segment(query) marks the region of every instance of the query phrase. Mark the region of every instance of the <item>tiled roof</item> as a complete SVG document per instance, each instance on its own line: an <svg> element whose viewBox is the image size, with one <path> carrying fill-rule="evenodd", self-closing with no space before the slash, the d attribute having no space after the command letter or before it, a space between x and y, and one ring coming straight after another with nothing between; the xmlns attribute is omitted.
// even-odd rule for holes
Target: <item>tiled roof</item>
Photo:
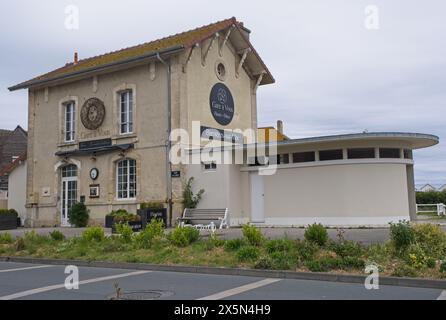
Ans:
<svg viewBox="0 0 446 320"><path fill-rule="evenodd" d="M76 63L70 63L60 68L9 88L11 90L15 90L28 87L65 76L82 72L119 62L143 56L177 47L182 48L190 48L195 44L204 40L214 35L215 33L225 29L232 25L236 25L243 30L243 24L236 21L236 17L231 18L185 32L173 35L168 37L127 48L86 59L80 60Z"/></svg>
<svg viewBox="0 0 446 320"><path fill-rule="evenodd" d="M22 162L27 159L26 152L18 157L12 162L0 170L0 177L3 176L8 175Z"/></svg>

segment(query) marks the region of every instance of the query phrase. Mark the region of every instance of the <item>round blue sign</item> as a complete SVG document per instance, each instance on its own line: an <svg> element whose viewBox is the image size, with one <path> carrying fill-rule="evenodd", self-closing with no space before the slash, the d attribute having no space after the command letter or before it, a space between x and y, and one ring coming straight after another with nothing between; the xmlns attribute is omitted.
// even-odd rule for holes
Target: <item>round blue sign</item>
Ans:
<svg viewBox="0 0 446 320"><path fill-rule="evenodd" d="M232 121L234 114L234 101L231 93L228 87L221 83L216 83L213 87L210 94L210 104L211 112L215 120L221 125L228 125Z"/></svg>

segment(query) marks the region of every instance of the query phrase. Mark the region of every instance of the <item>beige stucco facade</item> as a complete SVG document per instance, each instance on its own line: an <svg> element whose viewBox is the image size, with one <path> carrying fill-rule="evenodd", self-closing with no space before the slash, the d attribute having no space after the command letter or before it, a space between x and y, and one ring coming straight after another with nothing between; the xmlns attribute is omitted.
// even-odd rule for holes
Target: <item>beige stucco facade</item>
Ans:
<svg viewBox="0 0 446 320"><path fill-rule="evenodd" d="M8 178L8 209L15 209L17 212L19 217L24 221L26 217L26 184L27 166L27 162L23 161L14 168L14 170L9 173Z"/></svg>
<svg viewBox="0 0 446 320"><path fill-rule="evenodd" d="M215 46L210 49L204 62L201 48L207 48L212 40L206 40L191 53L187 51L169 58L171 73L169 78L166 64L156 59L152 59L141 65L47 87L29 89L29 139L28 152L29 166L27 182L27 224L35 226L61 225L61 168L72 163L78 167L78 199L83 196L90 211L90 223L103 224L106 213L123 208L135 213L140 203L151 200L168 202L171 183L173 207L171 222L182 213L181 194L187 167L183 165L169 167L166 152L168 136L168 104L170 98L171 108L171 129L182 128L191 134L193 121L198 121L205 126L224 129L247 129L256 127L255 80L250 78L243 68L236 72L240 59L229 41L224 47ZM212 86L221 81L231 90L236 107L233 120L230 125L222 127L212 117L209 106L209 93ZM116 162L125 158L135 159L137 166L137 197L131 200L118 200L116 190ZM80 142L105 139L111 137L113 145L130 144L135 146L127 151L99 154L56 156L56 152L68 152L77 150ZM80 116L82 105L92 97L102 100L106 108L104 121L98 130L88 130L83 126ZM129 88L133 92L134 128L131 134L119 135L119 108L118 93ZM64 143L64 105L71 100L76 105L75 124L75 141ZM89 198L89 188L91 184L100 184L100 198ZM226 71L223 81L217 77L216 68L217 63L223 63ZM99 169L99 178L93 182L89 175L92 168ZM169 178L170 169L182 171L181 178Z"/></svg>

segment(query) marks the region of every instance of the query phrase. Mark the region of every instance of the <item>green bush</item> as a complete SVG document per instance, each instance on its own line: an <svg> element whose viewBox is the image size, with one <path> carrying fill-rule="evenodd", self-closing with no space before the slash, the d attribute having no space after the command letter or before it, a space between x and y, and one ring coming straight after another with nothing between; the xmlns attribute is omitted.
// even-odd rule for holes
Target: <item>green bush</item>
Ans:
<svg viewBox="0 0 446 320"><path fill-rule="evenodd" d="M184 208L195 209L198 205L201 200L202 196L205 192L204 189L199 190L197 194L195 196L192 190L192 184L194 180L193 176L184 184L183 195L183 199L182 203Z"/></svg>
<svg viewBox="0 0 446 320"><path fill-rule="evenodd" d="M342 258L341 263L342 268L346 268L363 269L365 266L365 262L364 260L357 257L351 256L347 256Z"/></svg>
<svg viewBox="0 0 446 320"><path fill-rule="evenodd" d="M133 234L133 230L132 227L130 227L128 223L119 223L115 224L116 233L120 235L122 240L127 243L131 242Z"/></svg>
<svg viewBox="0 0 446 320"><path fill-rule="evenodd" d="M343 258L346 257L357 257L361 256L364 252L364 248L360 245L362 244L352 241L346 240L339 240L341 241L333 242L330 245L330 249L334 252L339 256Z"/></svg>
<svg viewBox="0 0 446 320"><path fill-rule="evenodd" d="M390 223L390 234L391 240L394 245L395 249L399 252L401 252L408 248L411 244L415 242L415 234L413 229L409 222L404 220L397 223Z"/></svg>
<svg viewBox="0 0 446 320"><path fill-rule="evenodd" d="M174 229L168 236L168 240L174 245L180 247L185 247L198 240L199 236L199 231L196 229L192 227L179 227Z"/></svg>
<svg viewBox="0 0 446 320"><path fill-rule="evenodd" d="M419 204L430 204L445 203L446 205L446 191L430 191L428 192L417 192L416 195L416 203Z"/></svg>
<svg viewBox="0 0 446 320"><path fill-rule="evenodd" d="M238 260L244 262L256 260L259 256L260 255L260 251L257 247L253 246L243 246L236 252L236 256Z"/></svg>
<svg viewBox="0 0 446 320"><path fill-rule="evenodd" d="M117 224L122 223L132 222L136 222L141 221L141 217L138 215L137 215L130 213L124 209L118 209L120 210L113 211L108 215L112 217L113 217L113 221Z"/></svg>
<svg viewBox="0 0 446 320"><path fill-rule="evenodd" d="M255 246L259 246L263 243L264 239L263 235L259 229L252 225L248 224L244 225L243 224L242 230L243 236L250 245Z"/></svg>
<svg viewBox="0 0 446 320"><path fill-rule="evenodd" d="M76 203L70 208L69 213L69 220L70 224L78 228L82 228L87 226L89 219L89 211L85 205L84 203Z"/></svg>
<svg viewBox="0 0 446 320"><path fill-rule="evenodd" d="M440 265L440 272L445 273L446 273L446 260L445 260L441 262Z"/></svg>
<svg viewBox="0 0 446 320"><path fill-rule="evenodd" d="M256 262L254 266L255 269L265 269L263 270L273 269L273 264L272 259L268 256L261 256Z"/></svg>
<svg viewBox="0 0 446 320"><path fill-rule="evenodd" d="M434 269L436 266L436 260L433 258L428 258L426 262L426 266L431 269Z"/></svg>
<svg viewBox="0 0 446 320"><path fill-rule="evenodd" d="M308 261L313 259L320 249L318 245L312 242L306 241L298 241L297 244L297 252L299 257L301 261Z"/></svg>
<svg viewBox="0 0 446 320"><path fill-rule="evenodd" d="M428 224L423 223L412 226L416 243L420 246L427 255L432 257L439 258L443 258L446 254L446 233L438 225Z"/></svg>
<svg viewBox="0 0 446 320"><path fill-rule="evenodd" d="M404 265L400 265L395 268L392 274L392 276L401 277L417 277L418 273L416 269L414 267L403 264Z"/></svg>
<svg viewBox="0 0 446 320"><path fill-rule="evenodd" d="M235 238L237 239L232 239L225 241L224 248L227 251L236 251L243 246L246 245L246 241L245 240L240 238Z"/></svg>
<svg viewBox="0 0 446 320"><path fill-rule="evenodd" d="M1 233L0 236L0 244L10 244L14 242L14 241L10 233Z"/></svg>
<svg viewBox="0 0 446 320"><path fill-rule="evenodd" d="M217 234L213 233L211 233L207 241L205 241L205 247L207 250L211 250L217 247L220 247L224 245L225 244L224 240L219 239Z"/></svg>
<svg viewBox="0 0 446 320"><path fill-rule="evenodd" d="M57 230L55 230L51 232L50 231L49 235L52 240L57 241L63 241L65 238L64 234L61 232Z"/></svg>
<svg viewBox="0 0 446 320"><path fill-rule="evenodd" d="M90 227L82 233L82 238L87 241L90 242L94 242L92 241L99 242L100 242L104 240L105 238L105 236L103 228L99 227Z"/></svg>
<svg viewBox="0 0 446 320"><path fill-rule="evenodd" d="M18 216L18 214L16 210L14 209L0 209L0 215L7 215L14 216L16 219Z"/></svg>
<svg viewBox="0 0 446 320"><path fill-rule="evenodd" d="M292 240L284 238L285 239L278 239L270 240L266 242L265 247L266 251L271 254L275 252L286 252L288 253L292 251L295 247L295 242Z"/></svg>
<svg viewBox="0 0 446 320"><path fill-rule="evenodd" d="M288 270L296 266L297 262L297 258L293 255L288 252L284 251L277 251L270 254L270 255L272 262L272 269L281 270Z"/></svg>
<svg viewBox="0 0 446 320"><path fill-rule="evenodd" d="M306 262L305 265L311 272L324 272L328 271L328 267L327 269L326 265L322 264L320 260L310 260Z"/></svg>
<svg viewBox="0 0 446 320"><path fill-rule="evenodd" d="M148 201L150 202L141 203L140 205L140 209L149 209L147 208L154 209L163 209L164 207L164 203L160 201Z"/></svg>
<svg viewBox="0 0 446 320"><path fill-rule="evenodd" d="M135 241L139 247L143 248L147 248L151 247L154 241L157 240L162 239L164 236L164 222L160 219L152 219L149 224L147 224L146 228L138 234L136 235L135 240Z"/></svg>
<svg viewBox="0 0 446 320"><path fill-rule="evenodd" d="M323 246L327 243L328 239L328 233L324 226L322 224L318 224L314 223L314 224L308 226L306 230L305 231L304 236L306 240L317 244L322 247Z"/></svg>
<svg viewBox="0 0 446 320"><path fill-rule="evenodd" d="M18 251L22 251L24 250L26 246L25 241L23 238L19 237L16 240L14 247L15 245L15 250Z"/></svg>

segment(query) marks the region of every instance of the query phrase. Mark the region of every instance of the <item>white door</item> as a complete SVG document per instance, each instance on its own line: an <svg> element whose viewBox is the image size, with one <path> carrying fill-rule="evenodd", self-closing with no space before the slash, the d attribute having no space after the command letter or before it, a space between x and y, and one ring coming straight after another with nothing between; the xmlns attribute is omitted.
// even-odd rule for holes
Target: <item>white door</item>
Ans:
<svg viewBox="0 0 446 320"><path fill-rule="evenodd" d="M259 175L256 171L250 174L251 188L251 222L256 223L265 223L264 206L264 185L263 176Z"/></svg>
<svg viewBox="0 0 446 320"><path fill-rule="evenodd" d="M77 200L77 177L68 177L62 179L62 185L61 192L62 190L61 213L61 226L70 226L69 219L69 211L73 205Z"/></svg>

